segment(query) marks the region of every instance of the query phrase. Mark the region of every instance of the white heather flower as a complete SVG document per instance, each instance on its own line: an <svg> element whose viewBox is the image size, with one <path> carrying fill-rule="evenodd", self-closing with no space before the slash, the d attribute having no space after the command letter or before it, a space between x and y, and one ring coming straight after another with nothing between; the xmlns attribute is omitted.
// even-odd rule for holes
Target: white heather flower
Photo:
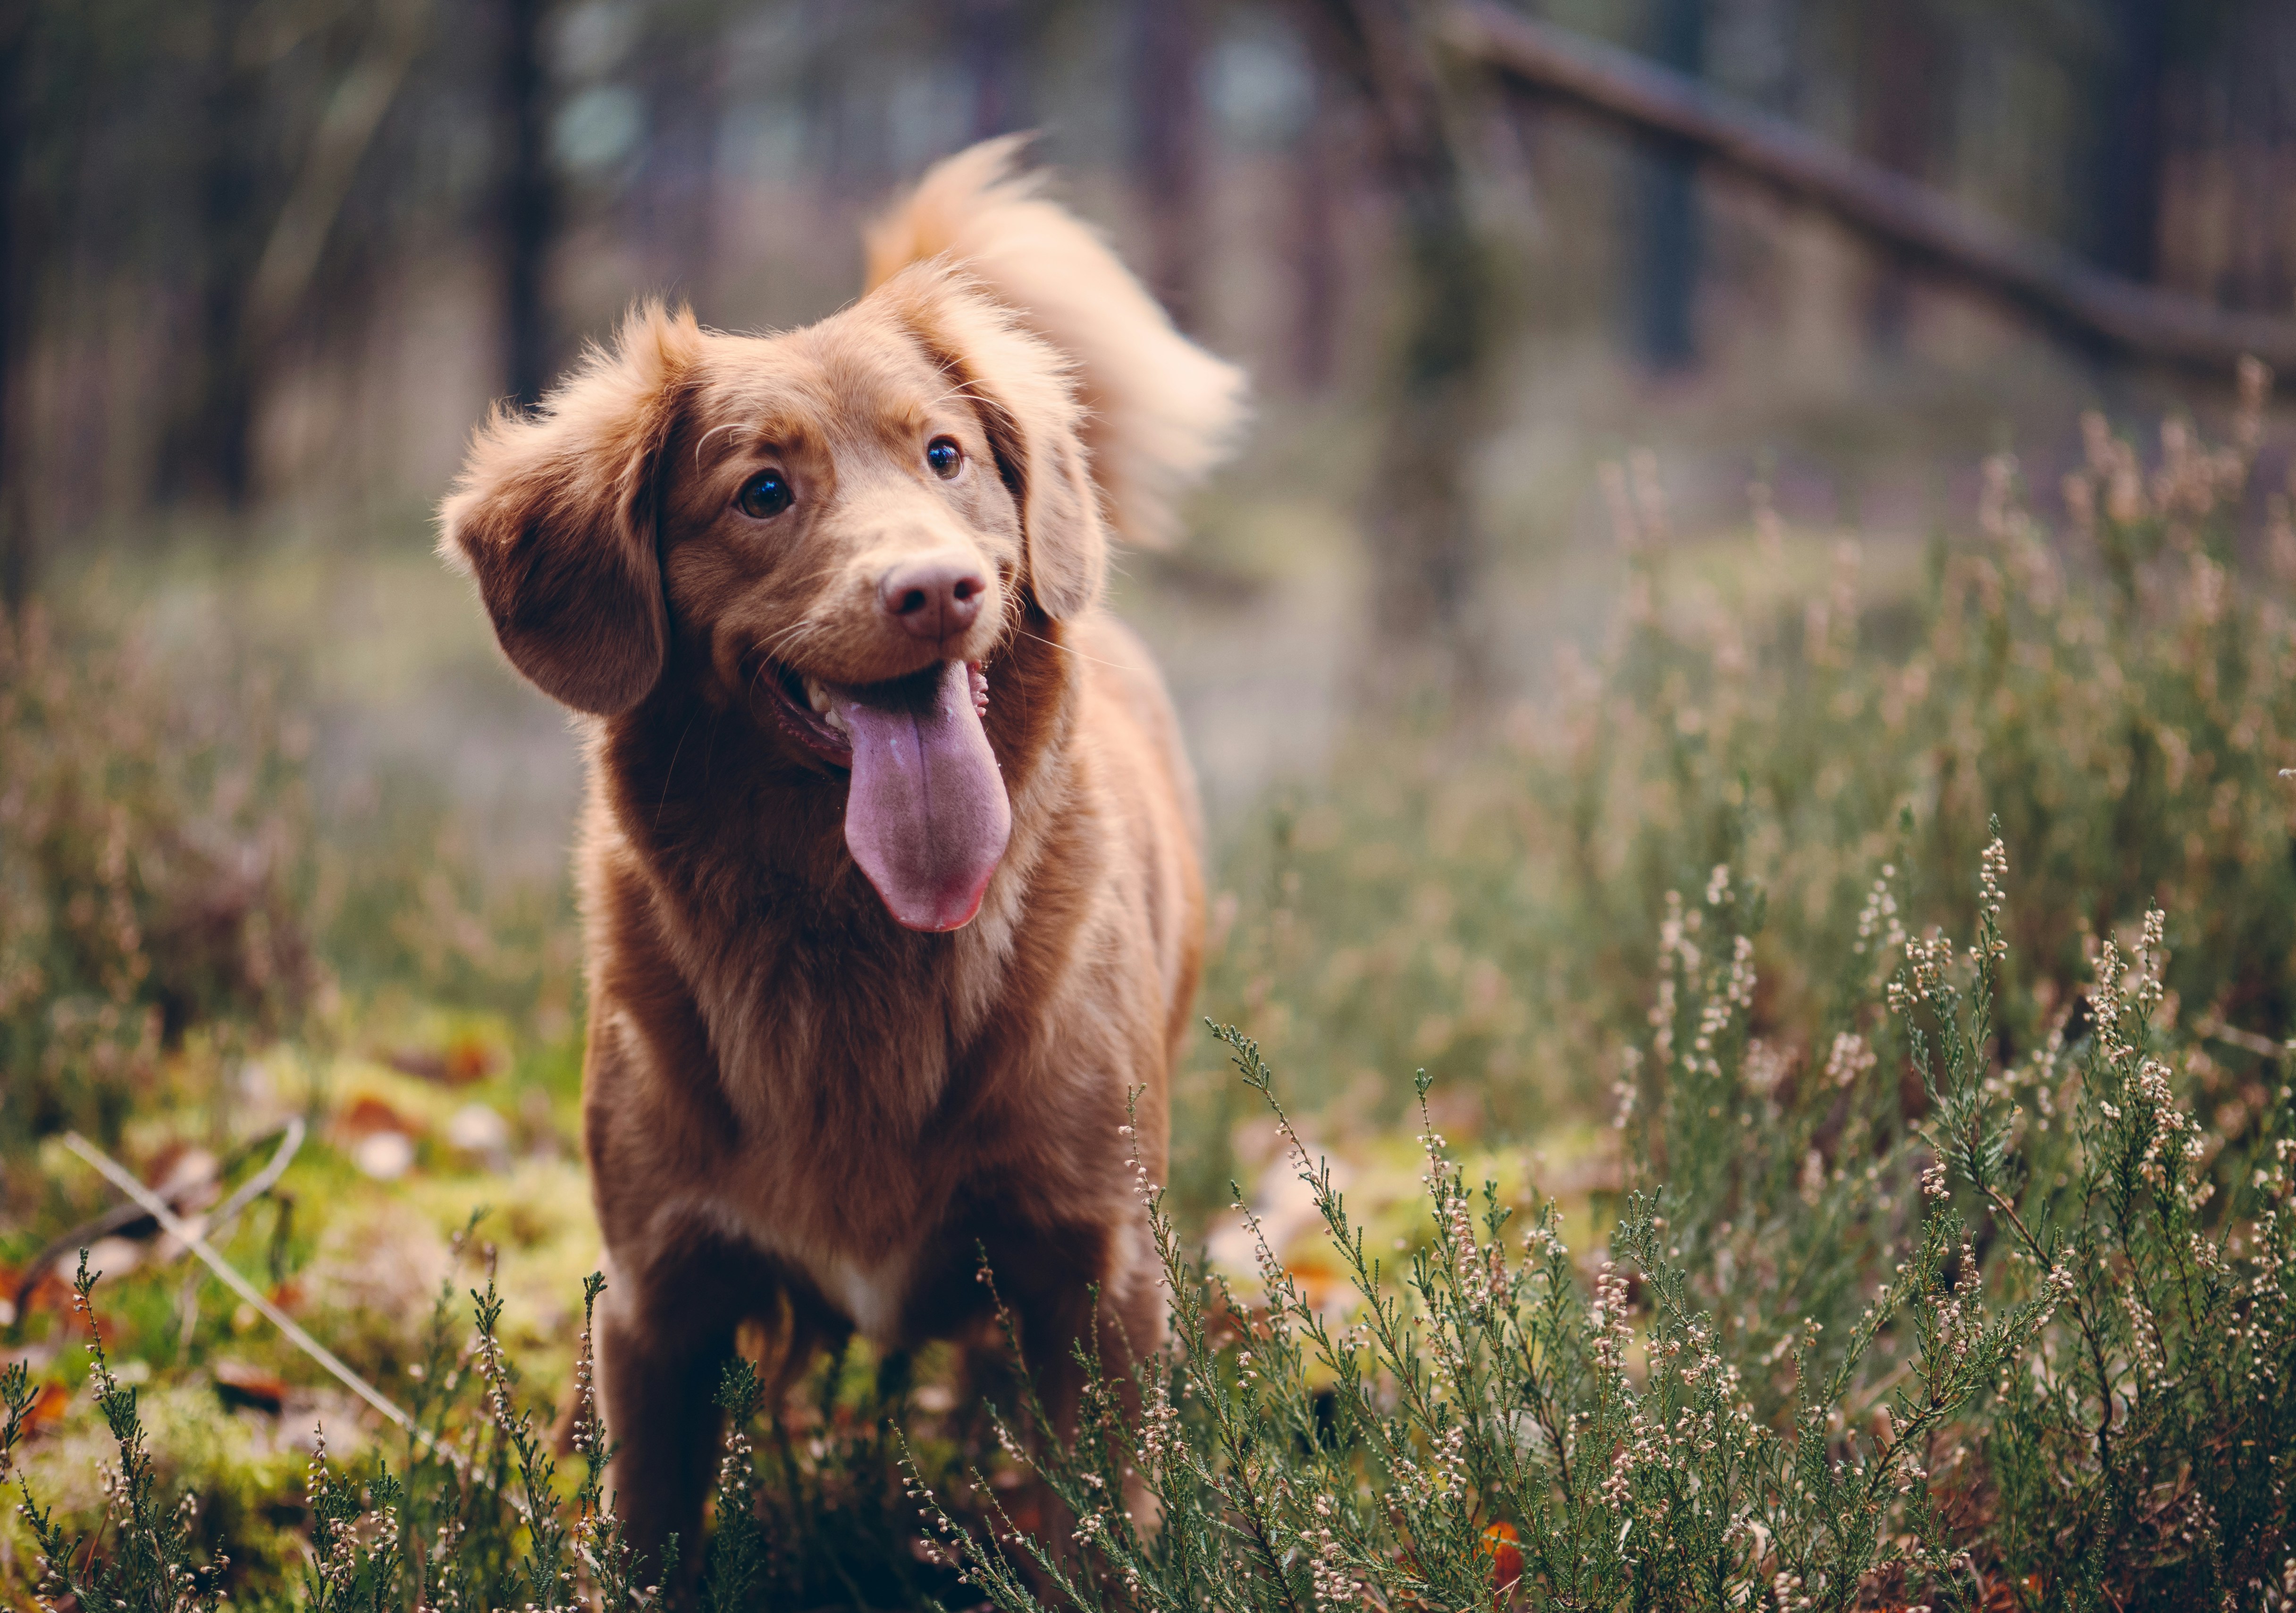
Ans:
<svg viewBox="0 0 2296 1613"><path fill-rule="evenodd" d="M1842 1032L1835 1036L1825 1070L1826 1077L1837 1087L1849 1087L1877 1063L1877 1057L1863 1037L1853 1032Z"/></svg>

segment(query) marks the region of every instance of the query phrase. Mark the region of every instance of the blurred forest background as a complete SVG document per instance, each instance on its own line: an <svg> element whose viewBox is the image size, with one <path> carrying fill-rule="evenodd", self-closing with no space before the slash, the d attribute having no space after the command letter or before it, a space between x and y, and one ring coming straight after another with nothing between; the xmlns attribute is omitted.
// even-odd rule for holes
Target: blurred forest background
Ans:
<svg viewBox="0 0 2296 1613"><path fill-rule="evenodd" d="M323 814L357 811L407 767L477 812L496 868L529 875L557 860L574 772L555 719L489 669L477 616L423 559L427 515L489 399L529 399L636 294L665 290L729 329L805 322L853 293L860 222L931 160L981 136L1025 128L1190 330L1256 376L1262 424L1179 557L1135 556L1131 578L1172 657L1216 805L1230 811L1326 754L1333 717L1372 683L1432 669L1505 696L1538 683L1613 568L1593 465L1636 446L1656 450L1678 516L1739 520L1758 473L1789 520L1911 537L1973 491L1981 456L2013 445L2045 490L2077 451L2079 406L2141 416L2176 399L2228 404L2230 376L2149 378L1958 289L1939 287L1839 228L1670 154L1504 95L1425 36L1439 7L1219 0L972 0L750 4L725 0L10 0L0 60L0 584L12 603L45 589L172 597L233 616L238 644L322 630L309 673ZM1640 53L2121 274L2228 309L2289 313L2296 289L2296 13L2256 0L1550 0L1536 15Z"/></svg>
<svg viewBox="0 0 2296 1613"><path fill-rule="evenodd" d="M1391 1088L1402 1059L1490 1078L1519 1130L1549 1100L1582 1100L1607 1079L1575 1052L1567 1076L1521 1076L1552 1021L1639 1002L1639 976L1595 1009L1553 983L1546 1008L1489 1008L1495 956L1413 872L1447 821L1439 791L1332 889L1378 891L1379 967L1421 980L1378 1025L1324 1012L1366 966L1328 933L1296 989L1253 946L1278 951L1299 874L1285 860L1330 834L1332 791L1398 780L1436 741L1451 758L1534 748L1618 643L1655 546L1688 568L1692 623L1749 628L1825 591L1892 654L1935 605L1938 545L2015 489L2046 525L2079 524L2068 473L2103 474L2103 444L2247 431L2228 560L2265 566L2267 503L2287 478L2267 390L2236 398L2231 364L2154 363L1948 279L1692 153L1515 92L1457 48L1434 0L11 0L0 10L0 585L17 627L6 676L9 1098L0 1125L20 1145L72 1119L112 1135L190 1033L218 1048L309 1040L414 1066L533 1071L578 1058L577 943L563 863L578 786L576 745L561 713L502 664L466 587L433 560L430 514L473 424L498 399L530 401L634 297L656 291L734 329L818 317L854 293L859 226L932 160L985 135L1040 130L1037 155L1210 347L1255 378L1258 424L1239 462L1195 503L1191 537L1123 561L1117 604L1148 633L1180 702L1212 809L1223 965L1206 1009L1270 1034L1298 1019L1341 1026L1304 1076L1319 1094ZM1550 0L1505 13L1632 53L2106 273L2223 315L2296 314L2296 12L2265 0ZM1604 918L1646 966L1654 902L1702 869L1646 870ZM1201 1164L1207 1199L1226 1172L1216 1132Z"/></svg>
<svg viewBox="0 0 2296 1613"><path fill-rule="evenodd" d="M1252 373L1258 421L1173 549L1120 555L1114 601L1160 654L1210 805L1214 906L1203 1011L1257 1036L1381 1249L1423 1191L1407 1074L1432 1072L1434 1117L1481 1171L1555 1195L1589 1259L1620 1190L1696 1159L1721 1272L1769 1272L1824 1191L1880 1193L1876 1240L1832 1239L1845 1337L1911 1192L1924 1097L1900 1059L1876 1069L1881 940L1972 921L1978 849L2002 819L2016 950L1997 1056L2054 1061L2101 941L2165 905L2184 1090L2215 1127L2229 1207L2249 1152L2267 1148L2296 1012L2296 876L2284 769L2296 768L2296 438L2262 368L2132 345L1908 255L1723 165L1523 91L1474 58L1444 0L0 0L0 1329L42 1380L33 1457L66 1518L102 1509L68 1252L94 1239L116 1348L246 1586L275 1585L310 1521L291 1500L314 1419L351 1443L357 1408L111 1196L60 1140L78 1127L188 1209L215 1203L295 1116L313 1141L217 1239L343 1358L401 1393L431 1296L480 1280L454 1230L489 1203L510 1344L545 1395L570 1381L578 1279L598 1255L578 1155L581 984L566 854L579 786L577 736L502 662L476 600L432 555L432 510L492 400L529 401L637 295L668 292L726 329L806 323L857 292L861 224L936 157L1019 128L1194 336ZM1524 0L1488 10L1605 45L1906 182L2184 320L2296 354L2296 8L2276 0ZM1226 1271L1250 1271L1232 1178L1285 1257L1316 1217L1209 1038L1177 1087L1171 1206ZM878 1430L898 1414L927 1447L953 1396L842 1406L832 1374L810 1416L843 1432L795 1462L834 1526L777 1569L827 1606L843 1573L909 1574L915 1527ZM1730 1097L1683 1123L1665 1094L1675 979L1698 971L1700 916L1747 931ZM1775 1373L1808 1296L1764 1294L1724 1318L1751 1376Z"/></svg>

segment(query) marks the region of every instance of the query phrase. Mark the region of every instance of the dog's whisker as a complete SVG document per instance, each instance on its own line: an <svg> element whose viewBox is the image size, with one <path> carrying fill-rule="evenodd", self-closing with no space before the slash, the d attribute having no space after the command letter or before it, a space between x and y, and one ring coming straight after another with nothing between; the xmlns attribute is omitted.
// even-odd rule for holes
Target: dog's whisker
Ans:
<svg viewBox="0 0 2296 1613"><path fill-rule="evenodd" d="M1028 638L1084 661L1136 674L1150 675L1151 669L1110 661L1087 654L1070 646L1017 627L1013 630L1019 636Z"/></svg>
<svg viewBox="0 0 2296 1613"><path fill-rule="evenodd" d="M776 658L782 650L805 635L816 635L826 629L827 624L808 620L802 620L759 642L756 647L759 654Z"/></svg>
<svg viewBox="0 0 2296 1613"><path fill-rule="evenodd" d="M661 794L658 802L653 827L658 834L679 754L694 722L701 714L701 708L697 707L693 716L689 719L674 748L668 766L664 769Z"/></svg>
<svg viewBox="0 0 2296 1613"><path fill-rule="evenodd" d="M696 442L693 458L697 472L701 469L702 449L712 437L721 432L745 430L753 437L760 434L759 428L746 423L734 422L718 425L703 433Z"/></svg>

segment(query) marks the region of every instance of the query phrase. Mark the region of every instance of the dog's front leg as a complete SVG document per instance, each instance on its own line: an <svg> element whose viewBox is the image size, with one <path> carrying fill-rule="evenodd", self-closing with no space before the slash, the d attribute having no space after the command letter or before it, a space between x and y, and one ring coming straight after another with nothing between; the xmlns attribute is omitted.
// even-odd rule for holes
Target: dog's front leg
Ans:
<svg viewBox="0 0 2296 1613"><path fill-rule="evenodd" d="M681 1561L676 1581L688 1587L694 1584L701 1552L701 1521L722 1418L715 1401L725 1363L733 1354L736 1318L720 1305L686 1304L641 1279L611 1283L600 1300L597 1324L598 1378L608 1438L615 1449L607 1480L610 1495L648 1576L659 1571L664 1543L674 1534L678 1541Z"/></svg>
<svg viewBox="0 0 2296 1613"><path fill-rule="evenodd" d="M1038 1234L1023 1243L990 1247L989 1263L1020 1337L1024 1364L1046 1424L1035 1430L1037 1440L1070 1446L1078 1439L1079 1419L1088 1414L1111 1416L1134 1431L1139 1428L1142 1400L1138 1371L1163 1342L1163 1297L1135 1245L1144 1247L1144 1230L1120 1224L1106 1228L1072 1228ZM1039 1535L1066 1551L1078 1523L1046 1487L1038 1486L1031 1499ZM1159 1521L1158 1507L1136 1474L1127 1470L1119 1502L1142 1532L1153 1535ZM1111 1403L1087 1409L1085 1390L1095 1375L1103 1383ZM1077 1356L1080 1346L1095 1364L1088 1369Z"/></svg>

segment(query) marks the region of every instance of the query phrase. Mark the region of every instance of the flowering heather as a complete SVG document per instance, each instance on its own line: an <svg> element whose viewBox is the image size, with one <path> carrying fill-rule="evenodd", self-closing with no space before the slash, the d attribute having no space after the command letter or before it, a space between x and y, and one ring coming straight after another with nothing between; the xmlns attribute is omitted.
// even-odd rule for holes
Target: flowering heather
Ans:
<svg viewBox="0 0 2296 1613"><path fill-rule="evenodd" d="M1702 909L1670 903L1661 929L1666 962L1632 1132L1649 1139L1590 1258L1574 1263L1553 1200L1507 1205L1492 1182L1475 1191L1427 1123L1426 1222L1407 1258L1383 1261L1283 1112L1257 1045L1221 1030L1246 1082L1262 1095L1354 1291L1344 1303L1312 1296L1263 1239L1250 1293L1206 1275L1152 1190L1148 1195L1172 1306L1174 1345L1138 1387L1146 1414L1097 1374L1077 1440L1036 1460L1043 1482L1078 1523L1066 1539L1025 1538L991 1502L985 1527L920 1484L914 1492L972 1587L999 1607L1226 1609L2296 1606L2288 1485L2296 1477L2294 1112L2284 1083L2228 1137L2185 1108L2195 1049L2167 1020L2162 916L2149 915L2133 958L2107 942L2079 1008L2026 1060L1997 1060L2010 871L1997 837L1981 852L1973 935L1905 937L1892 949L1885 997L1836 1041L1835 1069L1784 1090L1750 1081L1744 886L1718 872ZM1901 1074L1922 1083L1920 1119L1902 1125Z"/></svg>
<svg viewBox="0 0 2296 1613"><path fill-rule="evenodd" d="M816 1606L1273 1609L2296 1608L2290 1486L2296 1461L2296 517L2285 495L2251 496L2267 377L2251 369L2224 444L2173 422L2147 451L2095 417L2049 531L2006 457L1988 463L1974 523L1930 544L1918 582L1876 590L1866 549L1796 537L1758 487L1738 598L1685 584L1654 463L1640 456L1606 479L1627 575L1613 634L1503 729L1367 737L1324 788L1283 804L1225 861L1205 1000L1225 1028L1179 1083L1171 1181L1133 1168L1169 1292L1168 1346L1132 1382L1095 1370L1073 1438L1054 1438L1019 1376L846 1346L781 1396L743 1360L726 1377L712 1530L662 1564L635 1560L615 1519L584 1311L562 1448L511 1357L491 1265L463 1303L450 1278L422 1340L374 1363L422 1432L316 1451L298 1494L266 1497L300 1580L225 1527L225 1497L176 1477L132 1382L108 1365L84 1270L68 1349L87 1341L111 1455L94 1502L64 1498L30 1374L1 1378L18 1591L54 1608L190 1610L238 1601L324 1609ZM119 850L153 826L278 804L209 787L209 764L124 714L118 769L64 720L1 724L0 860L1 1029L12 1070L37 1069L49 1115L94 1123L164 1094L165 868ZM272 941L298 924L283 876L221 956L251 965L200 1000L209 1024L293 1028ZM350 901L450 975L487 950L452 891L426 907L383 892ZM1266 1131L1312 1206L1311 1248L1227 1181L1235 1119ZM1408 1224L1303 1140L1308 1113L1343 1156L1370 1126L1417 1135ZM7 699L136 705L23 637ZM117 1292L195 1360L200 1339L146 1276ZM1250 1257L1229 1270L1197 1255L1198 1230L1231 1205ZM330 951L335 916L300 927L346 983L402 942ZM1558 1156L1503 1189L1480 1163L1515 1140ZM489 965L505 991L556 956L548 935Z"/></svg>

